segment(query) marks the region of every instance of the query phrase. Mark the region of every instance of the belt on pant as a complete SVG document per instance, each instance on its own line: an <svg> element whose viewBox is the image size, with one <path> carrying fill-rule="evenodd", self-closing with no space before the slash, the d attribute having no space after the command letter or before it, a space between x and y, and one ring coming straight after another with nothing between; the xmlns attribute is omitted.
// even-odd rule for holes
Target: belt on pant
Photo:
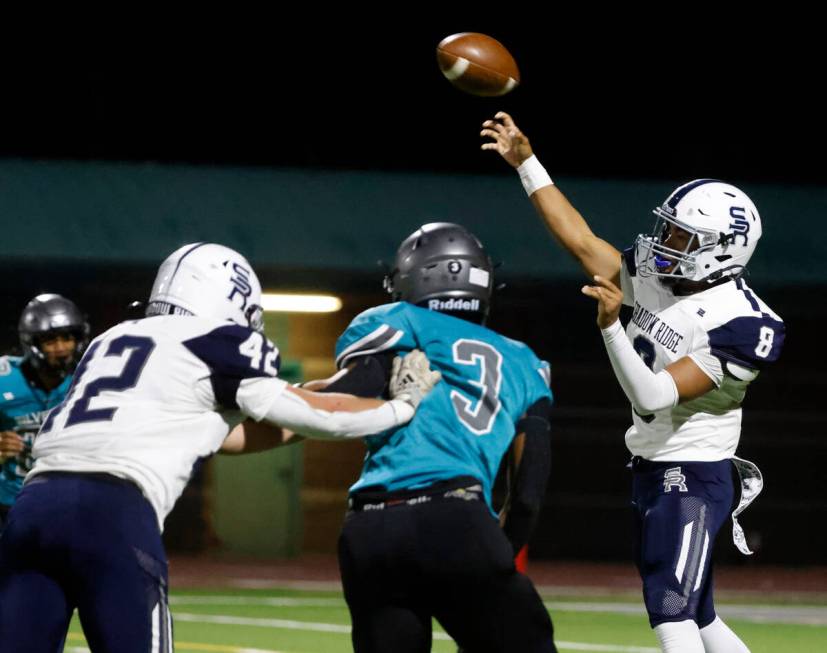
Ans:
<svg viewBox="0 0 827 653"><path fill-rule="evenodd" d="M44 482L50 479L57 479L61 478L70 479L89 479L122 486L129 487L141 492L140 487L133 481L107 473L101 472L80 472L58 471L45 471L37 474L25 483L27 485L32 485Z"/></svg>
<svg viewBox="0 0 827 653"><path fill-rule="evenodd" d="M478 501L483 499L483 489L481 483L473 477L457 477L422 488L391 491L366 491L356 492L348 497L348 511L353 512L379 510L400 506L411 506L429 503L433 501L451 500Z"/></svg>

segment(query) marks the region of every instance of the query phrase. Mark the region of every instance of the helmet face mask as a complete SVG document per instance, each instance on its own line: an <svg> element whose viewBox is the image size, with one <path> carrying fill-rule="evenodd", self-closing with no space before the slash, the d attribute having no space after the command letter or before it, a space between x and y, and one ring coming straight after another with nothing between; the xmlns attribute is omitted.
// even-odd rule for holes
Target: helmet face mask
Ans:
<svg viewBox="0 0 827 653"><path fill-rule="evenodd" d="M732 185L713 180L703 179L685 184L674 191L661 206L654 209L656 220L652 233L638 236L635 249L636 267L641 276L655 276L668 285L684 282L711 284L723 279L740 277L755 248L762 231L760 217L754 205L747 195Z"/></svg>
<svg viewBox="0 0 827 653"><path fill-rule="evenodd" d="M24 360L37 370L47 372L62 378L73 372L88 345L90 333L90 326L76 305L68 299L56 294L41 294L32 299L22 311L18 327L18 332ZM61 355L69 338L73 339L71 354ZM48 341L57 341L54 345Z"/></svg>
<svg viewBox="0 0 827 653"><path fill-rule="evenodd" d="M193 243L182 247L171 254L160 266L149 298L146 312L147 316L175 314L208 317L230 322L262 331L264 326L260 283L249 262L236 251L221 245L205 243Z"/></svg>
<svg viewBox="0 0 827 653"><path fill-rule="evenodd" d="M397 251L394 267L384 280L384 289L391 294L394 301L405 301L430 310L434 310L479 323L483 323L488 314L493 287L493 264L478 239L462 226L451 223L430 223L423 226L404 240Z"/></svg>
<svg viewBox="0 0 827 653"><path fill-rule="evenodd" d="M638 249L640 260L638 268L643 276L657 276L665 278L677 278L695 281L699 268L697 258L701 254L712 250L721 236L711 230L697 229L677 221L656 208L657 216L652 235L638 236Z"/></svg>

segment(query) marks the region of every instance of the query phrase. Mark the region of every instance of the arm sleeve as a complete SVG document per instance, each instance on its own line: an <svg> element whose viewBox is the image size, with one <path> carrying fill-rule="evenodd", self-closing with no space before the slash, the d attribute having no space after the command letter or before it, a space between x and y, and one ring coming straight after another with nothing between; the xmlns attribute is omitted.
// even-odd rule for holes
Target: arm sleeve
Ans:
<svg viewBox="0 0 827 653"><path fill-rule="evenodd" d="M352 367L347 369L321 392L335 392L351 394L362 397L379 397L386 396L391 370L392 362L395 354L391 352L385 352L378 354L374 354L353 359L351 363Z"/></svg>
<svg viewBox="0 0 827 653"><path fill-rule="evenodd" d="M648 414L677 405L679 397L674 378L665 370L656 373L649 369L634 349L618 320L608 328L601 331L611 364L617 378L628 399L640 413Z"/></svg>
<svg viewBox="0 0 827 653"><path fill-rule="evenodd" d="M517 425L517 432L526 434L522 458L511 486L509 507L503 529L516 554L528 541L535 527L544 498L551 465L550 430L549 416L552 404L550 398L542 398L529 408L526 414Z"/></svg>
<svg viewBox="0 0 827 653"><path fill-rule="evenodd" d="M285 391L287 383L279 379L246 379L240 383L237 395L238 403L242 411L257 421L265 420L309 437L320 439L344 439L364 436L395 428L407 422L413 417L414 410L408 403L398 400L385 401L380 407L357 412L330 411L314 408L296 394Z"/></svg>

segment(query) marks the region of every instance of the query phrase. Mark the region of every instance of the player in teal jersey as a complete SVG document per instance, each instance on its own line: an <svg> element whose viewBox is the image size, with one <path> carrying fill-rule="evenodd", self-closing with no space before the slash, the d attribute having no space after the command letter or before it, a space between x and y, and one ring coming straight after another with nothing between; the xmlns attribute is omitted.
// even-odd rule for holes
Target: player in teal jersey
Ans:
<svg viewBox="0 0 827 653"><path fill-rule="evenodd" d="M23 356L0 356L0 528L32 465L31 451L33 440L50 409L62 401L70 387L72 374L89 340L89 326L76 305L68 299L56 294L41 294L30 301L21 314L18 329Z"/></svg>
<svg viewBox="0 0 827 653"><path fill-rule="evenodd" d="M345 594L352 616L354 650L415 652L431 650L431 619L435 617L463 649L470 651L554 651L552 623L530 580L515 570L513 555L527 540L542 502L549 468L549 367L523 343L511 340L483 326L493 289L493 265L478 240L463 227L449 223L426 224L402 242L386 286L396 303L373 308L356 317L336 344L338 372L326 389L378 397L386 391L392 356L418 348L426 353L433 369L441 371L443 381L423 403L414 419L402 427L366 438L367 453L360 479L350 488L349 511L338 545ZM513 471L508 510L501 529L491 503L492 487L501 462L516 438L523 455Z"/></svg>

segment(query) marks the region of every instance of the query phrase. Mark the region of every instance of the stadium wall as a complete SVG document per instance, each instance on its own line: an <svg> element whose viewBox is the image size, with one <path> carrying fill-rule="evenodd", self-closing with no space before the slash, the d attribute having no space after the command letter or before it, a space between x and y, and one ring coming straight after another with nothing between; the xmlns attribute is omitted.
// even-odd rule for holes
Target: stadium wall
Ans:
<svg viewBox="0 0 827 653"><path fill-rule="evenodd" d="M152 164L0 161L0 295L7 314L0 338L4 351L15 345L18 312L30 297L45 290L66 293L89 312L95 333L125 318L127 302L147 297L158 261L180 243L212 239L245 251L255 264L266 287L274 289L333 289L343 294L345 309L326 321L292 315L276 336L287 360L315 379L327 373L334 337L360 309L385 301L377 258L390 259L399 240L424 221L444 219L462 222L477 232L503 266L497 274L508 283L494 304L490 326L529 345L552 363L556 401L552 477L544 512L531 546L534 557L623 560L631 554L626 461L623 433L629 422L628 407L612 375L594 321L594 306L580 295L581 273L542 229L514 176L459 176L172 166ZM744 185L762 211L765 233L751 268L750 284L787 322L788 336L781 362L756 382L747 396L740 454L759 463L768 481L763 495L741 520L758 555L745 560L721 537L721 562L827 563L823 547L812 546L827 515L824 487L827 458L827 415L822 400L821 329L827 318L827 277L820 267L827 251L827 187ZM244 523L267 520L266 551L332 550L344 507L344 494L357 473L362 452L358 444L308 443L286 469L276 458L250 468L208 466L181 500L167 525L167 541L173 549L200 550L218 544L235 551L260 553L256 528L245 530L232 521L242 515ZM559 183L602 235L619 247L652 225L650 208L672 188L664 181L559 179ZM273 492L277 476L287 481L290 505L255 500L255 477ZM244 488L223 482L235 474L248 477ZM304 519L290 512L299 504Z"/></svg>

